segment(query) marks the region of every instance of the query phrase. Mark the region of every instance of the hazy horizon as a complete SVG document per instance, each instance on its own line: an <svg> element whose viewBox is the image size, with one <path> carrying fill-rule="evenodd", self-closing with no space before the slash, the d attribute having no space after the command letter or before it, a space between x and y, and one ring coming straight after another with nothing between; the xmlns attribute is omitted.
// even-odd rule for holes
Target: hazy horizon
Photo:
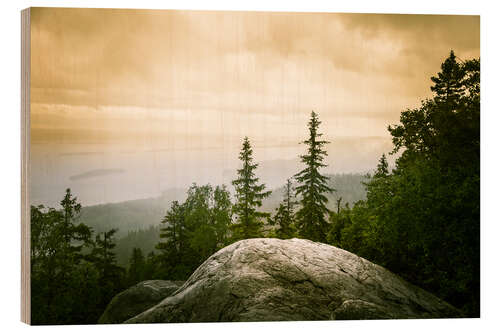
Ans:
<svg viewBox="0 0 500 333"><path fill-rule="evenodd" d="M102 152L90 152L53 153L49 151L38 157L40 168L32 169L31 203L36 204L42 204L57 208L66 188L70 188L84 206L158 197L164 192L174 189L186 189L193 183L219 185L225 184L232 193L231 181L236 178L236 170L239 166L236 152L233 164L224 166L219 163L220 172L212 172L218 165L207 167L206 163L201 170L197 161L192 156L188 158L177 155L175 161L169 161L169 153L156 151L106 153ZM259 167L257 173L262 182L266 183L267 188L273 190L283 186L288 178L292 177L301 167L299 157L288 159L282 159L258 161ZM328 174L355 173L367 173L370 169L354 169L349 165L339 166L335 168L330 166L322 170ZM48 178L43 170L50 169L54 177ZM52 161L52 166L46 165L43 161ZM254 153L258 155L260 148L255 148ZM212 160L214 165L221 160ZM130 191L123 191L124 187ZM122 164L127 161L127 165Z"/></svg>

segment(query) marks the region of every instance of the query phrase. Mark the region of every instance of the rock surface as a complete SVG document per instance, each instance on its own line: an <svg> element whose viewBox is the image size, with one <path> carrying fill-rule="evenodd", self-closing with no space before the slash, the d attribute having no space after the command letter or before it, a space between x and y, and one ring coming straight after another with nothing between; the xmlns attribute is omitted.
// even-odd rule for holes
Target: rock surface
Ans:
<svg viewBox="0 0 500 333"><path fill-rule="evenodd" d="M106 308L103 314L99 319L98 323L102 324L113 323L120 323L150 308L166 298L179 288L185 282L183 281L148 280L141 282L118 294L113 298Z"/></svg>
<svg viewBox="0 0 500 333"><path fill-rule="evenodd" d="M125 322L127 323L172 322L262 321L292 320L296 321L342 319L436 318L458 317L462 314L450 305L429 293L407 282L385 269L351 253L335 247L302 239L281 240L277 239L250 239L237 242L219 251L206 260L178 290L157 305Z"/></svg>

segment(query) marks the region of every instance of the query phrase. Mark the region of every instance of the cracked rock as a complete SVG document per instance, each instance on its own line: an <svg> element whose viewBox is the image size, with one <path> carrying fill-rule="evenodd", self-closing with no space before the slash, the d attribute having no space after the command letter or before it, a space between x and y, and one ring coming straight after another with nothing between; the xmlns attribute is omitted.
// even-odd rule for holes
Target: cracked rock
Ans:
<svg viewBox="0 0 500 333"><path fill-rule="evenodd" d="M247 321L276 321L291 320L295 321L345 319L436 318L460 317L461 313L455 308L431 294L407 282L385 269L351 253L335 247L302 239L281 240L268 238L243 240L222 249L206 260L179 289L159 303L125 322L127 323Z"/></svg>

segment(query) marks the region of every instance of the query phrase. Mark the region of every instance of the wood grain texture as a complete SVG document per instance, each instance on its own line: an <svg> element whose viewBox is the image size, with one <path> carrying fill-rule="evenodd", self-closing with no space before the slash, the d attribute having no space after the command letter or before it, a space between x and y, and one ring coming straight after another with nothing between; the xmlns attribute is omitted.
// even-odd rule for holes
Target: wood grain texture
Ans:
<svg viewBox="0 0 500 333"><path fill-rule="evenodd" d="M30 75L31 62L30 8L21 11L21 52L22 56L21 65L21 321L27 324L31 322L31 311L30 301L31 297L30 278L30 236L29 191L30 159Z"/></svg>

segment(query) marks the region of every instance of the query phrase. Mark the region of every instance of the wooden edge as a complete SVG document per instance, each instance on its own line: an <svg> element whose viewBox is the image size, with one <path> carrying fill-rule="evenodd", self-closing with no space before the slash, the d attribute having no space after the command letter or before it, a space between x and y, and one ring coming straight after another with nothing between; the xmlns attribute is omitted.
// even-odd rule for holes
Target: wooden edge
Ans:
<svg viewBox="0 0 500 333"><path fill-rule="evenodd" d="M30 215L29 192L30 158L30 88L31 46L30 7L21 11L21 110L21 321L27 324L31 324L31 294L30 271Z"/></svg>

